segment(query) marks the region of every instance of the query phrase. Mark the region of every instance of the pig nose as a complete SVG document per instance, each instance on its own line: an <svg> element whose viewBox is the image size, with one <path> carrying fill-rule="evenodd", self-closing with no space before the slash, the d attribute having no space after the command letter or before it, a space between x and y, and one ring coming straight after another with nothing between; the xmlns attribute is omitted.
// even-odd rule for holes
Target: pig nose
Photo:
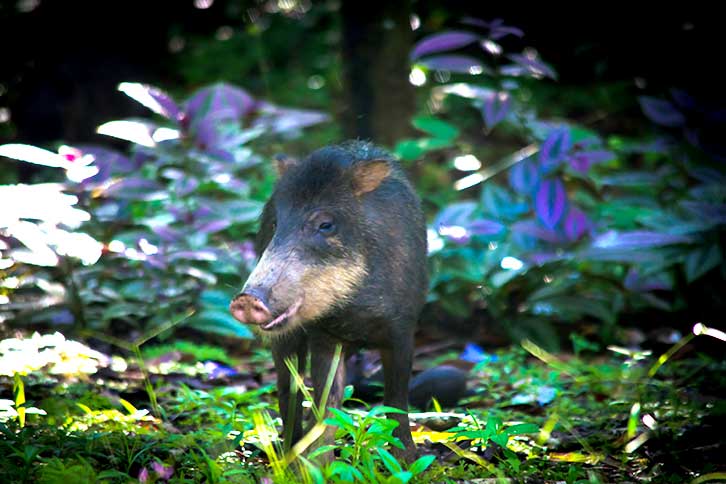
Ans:
<svg viewBox="0 0 726 484"><path fill-rule="evenodd" d="M240 294L234 298L230 305L230 312L238 321L249 324L261 325L270 321L272 317L262 294L258 291L251 289Z"/></svg>

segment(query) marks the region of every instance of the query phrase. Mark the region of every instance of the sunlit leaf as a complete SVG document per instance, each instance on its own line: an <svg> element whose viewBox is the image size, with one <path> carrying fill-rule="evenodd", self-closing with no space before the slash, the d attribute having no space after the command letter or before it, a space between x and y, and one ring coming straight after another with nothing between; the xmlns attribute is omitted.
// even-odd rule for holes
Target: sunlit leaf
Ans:
<svg viewBox="0 0 726 484"><path fill-rule="evenodd" d="M134 120L119 120L117 121L111 121L103 124L96 129L97 133L132 142L145 147L155 147L156 143L153 138L153 134L157 128L155 124L148 121Z"/></svg>
<svg viewBox="0 0 726 484"><path fill-rule="evenodd" d="M181 117L181 113L179 108L172 98L166 93L160 89L149 85L138 83L124 82L118 85L119 90L149 109L171 120L178 121Z"/></svg>
<svg viewBox="0 0 726 484"><path fill-rule="evenodd" d="M6 157L35 164L51 167L68 168L73 164L58 154L47 150L30 145L20 144L6 144L0 146L0 156Z"/></svg>

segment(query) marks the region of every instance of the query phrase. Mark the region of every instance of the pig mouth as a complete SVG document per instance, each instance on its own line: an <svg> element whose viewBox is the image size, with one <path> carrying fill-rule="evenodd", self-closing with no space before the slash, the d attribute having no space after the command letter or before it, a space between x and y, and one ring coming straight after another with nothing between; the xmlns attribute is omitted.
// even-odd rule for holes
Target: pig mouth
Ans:
<svg viewBox="0 0 726 484"><path fill-rule="evenodd" d="M289 320L293 316L297 313L301 306L303 301L302 297L297 300L289 307L282 313L276 317L271 321L261 326L262 329L268 331L279 327Z"/></svg>

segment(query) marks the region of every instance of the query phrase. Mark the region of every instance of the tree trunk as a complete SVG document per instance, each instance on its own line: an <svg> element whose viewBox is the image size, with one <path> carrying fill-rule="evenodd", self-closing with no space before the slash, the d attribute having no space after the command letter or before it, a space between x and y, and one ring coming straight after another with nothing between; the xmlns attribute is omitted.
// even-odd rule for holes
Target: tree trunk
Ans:
<svg viewBox="0 0 726 484"><path fill-rule="evenodd" d="M343 0L341 11L342 20L344 93L345 103L340 115L345 135L350 138L369 139L384 146L393 147L398 140L411 135L410 120L415 108L414 91L408 80L410 68L408 57L412 45L413 35L410 25L411 0L371 0L367 1Z"/></svg>

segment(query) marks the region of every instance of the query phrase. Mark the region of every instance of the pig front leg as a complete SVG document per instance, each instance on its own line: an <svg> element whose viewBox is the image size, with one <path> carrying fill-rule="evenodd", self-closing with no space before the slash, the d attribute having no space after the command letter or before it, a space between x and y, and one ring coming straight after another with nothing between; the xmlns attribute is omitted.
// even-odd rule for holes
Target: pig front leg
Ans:
<svg viewBox="0 0 726 484"><path fill-rule="evenodd" d="M278 341L272 344L272 352L277 375L277 388L279 408L283 422L283 435L285 451L289 450L294 444L302 438L302 406L303 396L300 391L291 392L292 376L285 360L290 358L297 367L297 372L303 377L305 373L307 354L307 343L304 337L296 336L291 338Z"/></svg>
<svg viewBox="0 0 726 484"><path fill-rule="evenodd" d="M322 414L323 419L329 415L328 407L340 408L345 386L345 360L343 351L341 351L336 368L331 370L337 347L341 343L325 335L310 335L311 373L311 377L316 406ZM313 448L333 444L336 427L328 426ZM328 392L327 400L323 402L323 398L331 371L334 372L331 385ZM320 457L323 463L332 461L334 457L333 452L327 452Z"/></svg>

